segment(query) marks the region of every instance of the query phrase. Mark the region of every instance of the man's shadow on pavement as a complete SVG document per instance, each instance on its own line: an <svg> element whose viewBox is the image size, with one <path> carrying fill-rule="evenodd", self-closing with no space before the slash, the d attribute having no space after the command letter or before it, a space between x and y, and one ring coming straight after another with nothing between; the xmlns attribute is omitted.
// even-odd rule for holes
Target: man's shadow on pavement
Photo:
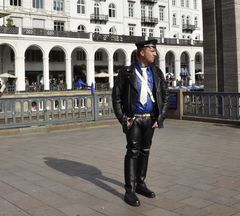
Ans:
<svg viewBox="0 0 240 216"><path fill-rule="evenodd" d="M120 182L114 179L107 177L103 175L102 174L101 170L91 165L86 164L78 162L65 159L60 159L48 157L44 158L46 164L50 167L54 169L70 176L74 176L79 177L94 184L99 187L111 193L116 196L121 197L119 198L123 199L123 195L117 191L117 190L110 186L106 183L104 182L108 182L114 184L118 186L124 187L123 183Z"/></svg>

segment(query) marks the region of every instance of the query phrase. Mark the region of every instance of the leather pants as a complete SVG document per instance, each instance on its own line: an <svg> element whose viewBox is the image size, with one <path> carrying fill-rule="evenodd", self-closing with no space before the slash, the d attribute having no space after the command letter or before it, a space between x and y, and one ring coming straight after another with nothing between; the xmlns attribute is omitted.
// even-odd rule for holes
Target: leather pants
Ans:
<svg viewBox="0 0 240 216"><path fill-rule="evenodd" d="M126 145L127 151L125 157L124 166L125 188L126 192L135 192L136 184L143 184L146 177L148 164L149 153L152 142L152 138L154 133L154 128L152 128L154 121L151 117L136 117L131 127L126 134L127 142L127 147Z"/></svg>

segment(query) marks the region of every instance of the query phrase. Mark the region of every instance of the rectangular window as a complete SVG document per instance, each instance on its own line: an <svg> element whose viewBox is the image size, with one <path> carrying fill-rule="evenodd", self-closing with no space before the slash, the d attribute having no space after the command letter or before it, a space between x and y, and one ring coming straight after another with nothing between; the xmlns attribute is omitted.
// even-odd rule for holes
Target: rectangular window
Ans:
<svg viewBox="0 0 240 216"><path fill-rule="evenodd" d="M81 2L77 4L77 13L80 14L85 14L85 5L84 1L79 1Z"/></svg>
<svg viewBox="0 0 240 216"><path fill-rule="evenodd" d="M177 21L176 14L173 14L172 23L174 26L177 25Z"/></svg>
<svg viewBox="0 0 240 216"><path fill-rule="evenodd" d="M35 8L40 9L38 8L43 8L43 0L32 0L32 4L33 8Z"/></svg>
<svg viewBox="0 0 240 216"><path fill-rule="evenodd" d="M149 29L149 37L153 37L154 35L154 29Z"/></svg>
<svg viewBox="0 0 240 216"><path fill-rule="evenodd" d="M181 0L181 7L184 7L185 6L184 1L186 0Z"/></svg>
<svg viewBox="0 0 240 216"><path fill-rule="evenodd" d="M194 3L194 9L197 9L197 0L194 0L193 5Z"/></svg>
<svg viewBox="0 0 240 216"><path fill-rule="evenodd" d="M146 28L142 28L142 36L146 36Z"/></svg>
<svg viewBox="0 0 240 216"><path fill-rule="evenodd" d="M172 0L172 5L175 6L176 6L176 0Z"/></svg>
<svg viewBox="0 0 240 216"><path fill-rule="evenodd" d="M165 30L164 28L160 28L160 38L164 38Z"/></svg>
<svg viewBox="0 0 240 216"><path fill-rule="evenodd" d="M186 0L186 7L189 8L189 0Z"/></svg>
<svg viewBox="0 0 240 216"><path fill-rule="evenodd" d="M130 2L128 4L129 13L129 17L134 17L134 3Z"/></svg>
<svg viewBox="0 0 240 216"><path fill-rule="evenodd" d="M141 5L141 17L146 17L146 9L145 5Z"/></svg>
<svg viewBox="0 0 240 216"><path fill-rule="evenodd" d="M129 26L129 36L134 36L134 27L133 26Z"/></svg>
<svg viewBox="0 0 240 216"><path fill-rule="evenodd" d="M63 11L64 9L64 0L54 0L53 9L57 11Z"/></svg>
<svg viewBox="0 0 240 216"><path fill-rule="evenodd" d="M54 30L57 31L64 31L64 22L62 21L54 21Z"/></svg>
<svg viewBox="0 0 240 216"><path fill-rule="evenodd" d="M148 15L151 19L153 16L153 8L154 7L150 6L148 8Z"/></svg>
<svg viewBox="0 0 240 216"><path fill-rule="evenodd" d="M21 6L21 0L10 0L10 5L15 6Z"/></svg>
<svg viewBox="0 0 240 216"><path fill-rule="evenodd" d="M159 19L160 21L164 21L164 10L165 8L161 6L159 8Z"/></svg>

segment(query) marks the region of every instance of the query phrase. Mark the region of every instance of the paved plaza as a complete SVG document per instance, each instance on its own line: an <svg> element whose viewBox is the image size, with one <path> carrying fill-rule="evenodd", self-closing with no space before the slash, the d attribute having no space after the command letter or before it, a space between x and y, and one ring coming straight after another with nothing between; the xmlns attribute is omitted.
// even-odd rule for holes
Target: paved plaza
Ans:
<svg viewBox="0 0 240 216"><path fill-rule="evenodd" d="M141 206L137 208L127 205L123 200L124 189L123 184L123 162L125 151L125 138L117 122L103 124L89 127L39 133L22 133L21 135L0 137L0 216L126 216L203 216L207 215L214 216L240 216L240 128L236 126L210 123L174 120L166 120L164 129L155 131L147 179L149 187L156 192L157 197L153 199L145 198L139 195Z"/></svg>

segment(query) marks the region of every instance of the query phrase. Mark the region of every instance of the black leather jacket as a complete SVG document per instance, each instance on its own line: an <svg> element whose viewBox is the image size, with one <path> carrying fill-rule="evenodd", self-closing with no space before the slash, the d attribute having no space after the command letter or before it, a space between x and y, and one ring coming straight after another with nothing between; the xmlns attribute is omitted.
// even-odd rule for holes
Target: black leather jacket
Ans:
<svg viewBox="0 0 240 216"><path fill-rule="evenodd" d="M124 116L133 117L138 96L137 77L135 70L134 63L129 67L124 67L120 70L113 87L112 96L113 107L115 114L117 118L122 125ZM155 114L154 112L155 117L158 122L159 127L163 127L163 121L164 121L167 108L168 98L168 93L164 76L162 71L156 66L152 66L153 70L154 80L154 87L152 92L156 102L155 105Z"/></svg>

